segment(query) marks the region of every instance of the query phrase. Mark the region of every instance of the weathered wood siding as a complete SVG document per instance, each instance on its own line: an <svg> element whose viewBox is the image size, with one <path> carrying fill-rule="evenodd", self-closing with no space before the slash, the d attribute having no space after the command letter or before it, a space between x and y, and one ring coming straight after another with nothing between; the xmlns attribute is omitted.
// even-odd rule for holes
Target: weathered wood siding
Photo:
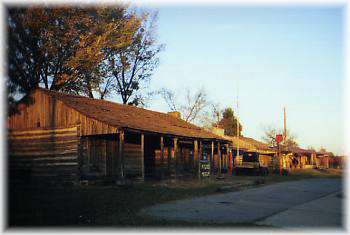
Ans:
<svg viewBox="0 0 350 235"><path fill-rule="evenodd" d="M193 147L179 143L177 153L175 157L174 147L170 146L166 146L164 149L163 158L162 158L160 149L155 149L155 170L154 175L159 178L170 177L182 177L191 175L194 176L198 173L195 166L194 157Z"/></svg>
<svg viewBox="0 0 350 235"><path fill-rule="evenodd" d="M119 177L121 174L121 163L118 156L119 148L119 140L117 135L103 135L99 136L91 136L83 137L81 140L80 162L82 178L85 179L101 178L106 177ZM142 177L142 170L141 145L130 143L124 143L124 158L123 162L124 166L124 175L129 178L138 177Z"/></svg>
<svg viewBox="0 0 350 235"><path fill-rule="evenodd" d="M38 129L27 131L10 131L8 138L10 179L19 180L44 180L51 179L63 181L74 181L78 179L78 141L77 130L76 126L71 128L57 129Z"/></svg>
<svg viewBox="0 0 350 235"><path fill-rule="evenodd" d="M29 130L39 128L49 128L53 129L58 128L64 128L80 125L79 136L90 135L116 133L117 129L116 128L99 121L93 119L81 114L73 109L69 107L59 100L55 99L40 91L37 91L32 94L32 103L27 105L21 105L19 108L19 113L13 115L8 118L8 128L11 130Z"/></svg>
<svg viewBox="0 0 350 235"><path fill-rule="evenodd" d="M272 167L273 163L272 160L272 156L261 154L259 154L259 160L261 165L265 167Z"/></svg>
<svg viewBox="0 0 350 235"><path fill-rule="evenodd" d="M103 136L90 136L82 137L80 142L81 148L79 152L80 164L80 170L82 179L92 179L102 177L116 177L120 175L120 162L118 158L119 142L116 135L105 135Z"/></svg>
<svg viewBox="0 0 350 235"><path fill-rule="evenodd" d="M124 146L124 170L126 177L131 177L129 178L137 177L141 177L142 175L142 165L143 167L142 160L143 162L141 151L141 145L139 144L125 143Z"/></svg>

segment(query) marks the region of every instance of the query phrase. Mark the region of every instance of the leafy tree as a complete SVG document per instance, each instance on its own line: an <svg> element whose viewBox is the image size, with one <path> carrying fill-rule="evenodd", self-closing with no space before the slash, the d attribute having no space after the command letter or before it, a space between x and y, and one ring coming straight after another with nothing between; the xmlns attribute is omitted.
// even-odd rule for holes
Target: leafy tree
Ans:
<svg viewBox="0 0 350 235"><path fill-rule="evenodd" d="M8 42L8 78L7 83L9 102L15 101L15 94L26 94L40 85L48 89L79 94L94 97L97 93L101 99L114 92L121 95L125 104L132 95L138 95L133 91L139 91L141 81L149 79L152 71L156 66L157 60L156 55L161 48L156 46L153 36L155 27L146 27L145 23L149 21L145 14L139 15L123 6L95 8L66 7L50 8L46 7L8 8L7 14ZM121 87L116 86L117 80L114 74L122 73ZM137 104L136 99L129 104ZM116 58L121 58L118 63Z"/></svg>
<svg viewBox="0 0 350 235"><path fill-rule="evenodd" d="M217 123L217 126L224 129L224 131L225 135L232 136L237 136L237 119L234 115L232 108L227 108L223 111L221 120ZM239 136L241 136L242 126L238 121Z"/></svg>
<svg viewBox="0 0 350 235"><path fill-rule="evenodd" d="M150 78L154 70L158 65L159 60L157 56L159 52L163 49L164 45L160 44L157 44L155 37L155 23L157 18L156 14L152 16L148 14L143 14L141 17L142 21L141 23L132 36L131 43L121 48L109 48L105 51L107 60L108 60L107 67L115 81L111 86L114 85L118 94L120 94L123 103L126 104L139 105L144 103L145 94L142 93L142 88L146 88Z"/></svg>
<svg viewBox="0 0 350 235"><path fill-rule="evenodd" d="M79 24L84 25L86 21L86 15L83 10L74 8L49 8L32 7L28 8L8 8L8 66L9 82L12 86L13 90L25 94L42 84L48 89L59 90L58 84L63 84L68 77L63 75L68 73L65 63L75 52L79 43L80 35L83 31L83 27L75 27Z"/></svg>
<svg viewBox="0 0 350 235"><path fill-rule="evenodd" d="M72 69L71 77L76 78L75 80L80 82L79 86L83 88L83 92L90 97L94 98L94 92L98 93L101 99L113 91L112 84L112 78L109 76L112 70L108 63L108 51L117 51L131 44L133 35L136 33L141 24L142 19L133 14L127 14L125 9L118 8L114 9L106 8L99 8L94 10L90 17L93 24L89 28L89 33L81 36L81 40L78 48L74 56L73 56L67 61L67 65Z"/></svg>

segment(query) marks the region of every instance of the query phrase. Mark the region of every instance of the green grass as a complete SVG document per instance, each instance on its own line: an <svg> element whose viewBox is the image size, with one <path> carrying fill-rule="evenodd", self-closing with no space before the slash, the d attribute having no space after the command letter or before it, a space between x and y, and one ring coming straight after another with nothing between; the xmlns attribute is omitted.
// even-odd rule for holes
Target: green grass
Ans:
<svg viewBox="0 0 350 235"><path fill-rule="evenodd" d="M291 180L298 180L307 178L326 177L341 177L341 171L337 170L329 170L325 171L317 170L304 170L296 171L288 176L269 175L265 177L251 176L235 176L220 180L213 179L201 181L196 180L172 182L168 181L158 182L154 182L136 183L125 186L110 185L108 186L91 185L87 186L69 186L45 187L33 186L11 187L8 193L9 198L8 209L9 213L7 217L10 227L25 226L107 226L135 228L137 226L150 226L199 227L208 226L205 224L198 224L161 221L156 221L138 216L138 211L142 208L163 202L212 194L221 192L243 190L247 188ZM249 227L249 225L236 225L239 227Z"/></svg>

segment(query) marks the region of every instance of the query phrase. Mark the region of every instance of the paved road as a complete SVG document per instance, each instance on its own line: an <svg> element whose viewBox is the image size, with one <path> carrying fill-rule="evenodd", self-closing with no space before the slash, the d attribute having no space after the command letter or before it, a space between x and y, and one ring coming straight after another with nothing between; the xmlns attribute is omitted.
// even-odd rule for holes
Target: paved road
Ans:
<svg viewBox="0 0 350 235"><path fill-rule="evenodd" d="M343 195L341 193L337 192L313 201L309 202L293 207L269 217L255 223L259 225L264 225L287 228L292 229L297 229L311 227L336 227L341 228L343 223L342 212L342 199Z"/></svg>
<svg viewBox="0 0 350 235"><path fill-rule="evenodd" d="M303 221L303 216L311 223L304 220L303 226L342 226L341 197L338 196L342 189L342 184L340 179L309 179L307 180L284 182L256 188L249 189L244 191L226 193L206 196L192 199L182 200L166 203L143 209L140 213L145 216L150 216L157 219L207 223L224 223L237 224L254 223L262 225L270 225L279 227L283 227ZM318 218L325 217L318 222L308 217L309 215L315 217L318 213ZM326 204L328 209L321 210ZM327 224L327 217L329 219Z"/></svg>

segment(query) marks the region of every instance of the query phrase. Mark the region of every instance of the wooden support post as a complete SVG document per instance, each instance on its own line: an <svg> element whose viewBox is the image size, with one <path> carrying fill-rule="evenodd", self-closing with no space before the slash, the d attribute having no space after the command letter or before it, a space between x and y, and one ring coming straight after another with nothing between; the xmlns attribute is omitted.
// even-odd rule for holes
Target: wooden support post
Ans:
<svg viewBox="0 0 350 235"><path fill-rule="evenodd" d="M219 170L218 175L221 176L222 165L222 161L221 156L222 158L221 154L221 150L220 147L221 149L220 142L217 142L218 157L219 159Z"/></svg>
<svg viewBox="0 0 350 235"><path fill-rule="evenodd" d="M194 140L194 151L193 156L194 164L193 162L195 170L197 170L199 169L196 169L198 165L198 160L199 162L198 157L198 141L196 140ZM196 172L198 171L194 171Z"/></svg>
<svg viewBox="0 0 350 235"><path fill-rule="evenodd" d="M160 138L160 142L161 156L161 163L163 167L164 161L164 139L162 135Z"/></svg>
<svg viewBox="0 0 350 235"><path fill-rule="evenodd" d="M177 138L174 138L173 141L174 149L174 153L175 169L175 179L177 175L178 161L177 163L178 159L178 155L177 157L178 153Z"/></svg>
<svg viewBox="0 0 350 235"><path fill-rule="evenodd" d="M124 178L124 131L122 130L120 130L119 135L119 153L118 155L120 167L120 177L123 178Z"/></svg>
<svg viewBox="0 0 350 235"><path fill-rule="evenodd" d="M230 159L229 155L228 144L225 144L226 152L226 164L227 172L229 172L230 167L231 169L230 164Z"/></svg>
<svg viewBox="0 0 350 235"><path fill-rule="evenodd" d="M210 169L211 173L215 172L213 171L214 165L214 143L212 140L211 145L211 149L210 164Z"/></svg>
<svg viewBox="0 0 350 235"><path fill-rule="evenodd" d="M174 158L177 159L177 151L178 150L177 146L178 148L177 143L177 138L175 138L173 139L174 149Z"/></svg>
<svg viewBox="0 0 350 235"><path fill-rule="evenodd" d="M145 134L141 133L141 158L142 174L142 178L144 181L145 177L145 172L144 157L144 135Z"/></svg>
<svg viewBox="0 0 350 235"><path fill-rule="evenodd" d="M203 141L199 141L199 145L198 158L198 176L200 180L200 163L203 149L202 142Z"/></svg>
<svg viewBox="0 0 350 235"><path fill-rule="evenodd" d="M103 140L104 154L105 167L105 171L104 173L106 177L108 172L107 168L109 167L107 164L107 160L108 162L107 157L108 159L107 148L107 141L105 140Z"/></svg>
<svg viewBox="0 0 350 235"><path fill-rule="evenodd" d="M170 173L171 167L171 159L172 157L171 144L169 144L167 150L168 148L168 154L167 158L168 162L167 161L168 167L168 172L170 175L171 171Z"/></svg>
<svg viewBox="0 0 350 235"><path fill-rule="evenodd" d="M160 144L161 154L160 159L161 157L161 162L160 167L161 177L163 177L165 173L165 169L164 165L165 167L164 158L164 140L163 136L160 136Z"/></svg>

